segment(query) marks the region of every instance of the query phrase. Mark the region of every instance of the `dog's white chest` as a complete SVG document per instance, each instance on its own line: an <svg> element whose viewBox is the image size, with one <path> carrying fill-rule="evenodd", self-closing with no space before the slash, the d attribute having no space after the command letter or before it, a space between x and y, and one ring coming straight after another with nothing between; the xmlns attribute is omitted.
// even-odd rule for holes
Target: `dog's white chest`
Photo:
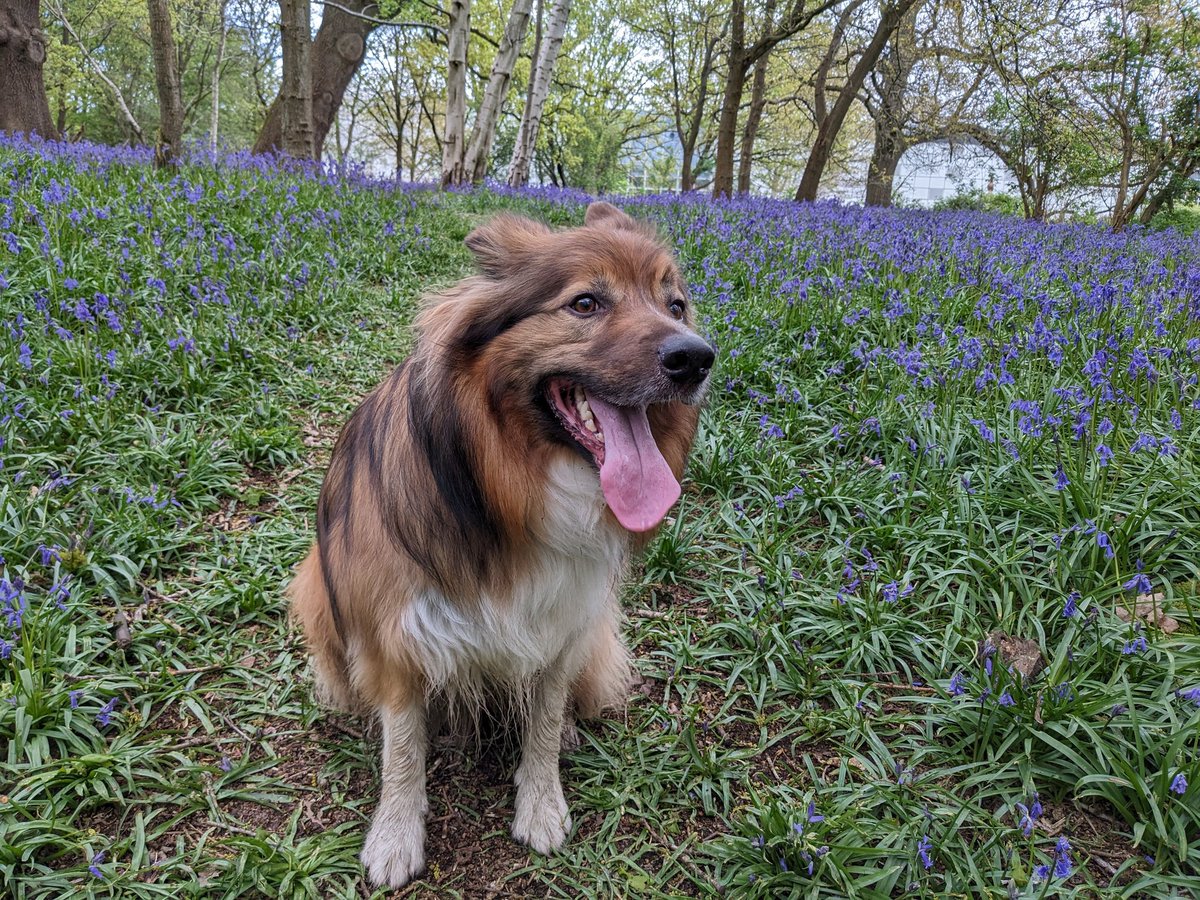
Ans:
<svg viewBox="0 0 1200 900"><path fill-rule="evenodd" d="M541 545L517 580L510 597L484 599L468 608L452 604L433 591L416 596L404 612L404 632L419 656L432 688L454 691L471 690L485 681L518 686L575 649L590 627L612 602L625 568L626 534L603 519L603 504L594 470L579 461L555 463L547 479L546 514Z"/></svg>

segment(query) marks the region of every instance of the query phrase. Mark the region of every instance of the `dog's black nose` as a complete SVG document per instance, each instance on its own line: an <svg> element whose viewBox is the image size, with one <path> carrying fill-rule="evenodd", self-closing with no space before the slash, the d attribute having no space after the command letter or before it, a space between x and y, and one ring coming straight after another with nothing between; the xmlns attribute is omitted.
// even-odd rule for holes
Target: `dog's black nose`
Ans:
<svg viewBox="0 0 1200 900"><path fill-rule="evenodd" d="M681 385L694 385L700 383L707 377L715 358L714 350L705 342L695 335L673 335L662 344L659 351L660 361L665 372L672 381Z"/></svg>

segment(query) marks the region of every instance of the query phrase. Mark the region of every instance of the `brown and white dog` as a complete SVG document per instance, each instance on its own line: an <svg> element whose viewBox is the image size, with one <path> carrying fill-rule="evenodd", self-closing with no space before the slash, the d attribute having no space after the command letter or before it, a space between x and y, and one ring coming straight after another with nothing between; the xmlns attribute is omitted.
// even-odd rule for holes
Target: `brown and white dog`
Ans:
<svg viewBox="0 0 1200 900"><path fill-rule="evenodd" d="M694 331L686 285L671 255L648 229L608 203L593 203L581 228L555 232L523 217L501 214L466 237L480 270L432 300L418 317L416 350L354 412L337 442L319 499L316 543L290 587L294 613L304 631L322 698L334 705L378 714L383 733L382 792L361 856L372 882L399 888L424 869L426 747L445 710L474 708L501 693L521 715L521 758L517 772L513 837L544 854L563 844L571 823L559 776L560 739L567 715L591 716L625 700L631 666L619 632L618 591L628 560L676 502L714 352Z"/></svg>

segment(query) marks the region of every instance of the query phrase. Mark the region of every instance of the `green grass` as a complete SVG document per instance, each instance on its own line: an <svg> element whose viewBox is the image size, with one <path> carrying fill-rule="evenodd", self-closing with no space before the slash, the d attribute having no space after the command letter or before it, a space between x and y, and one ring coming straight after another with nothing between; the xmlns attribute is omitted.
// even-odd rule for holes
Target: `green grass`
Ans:
<svg viewBox="0 0 1200 900"><path fill-rule="evenodd" d="M962 236L953 217L912 216L894 227L818 209L797 225L785 209L648 202L642 209L674 237L722 356L683 496L625 595L641 681L625 714L586 727L583 746L563 761L576 832L563 851L545 859L510 842L512 747L503 740L477 754L440 743L431 768L430 872L404 896L620 897L1189 896L1200 873L1200 709L1175 693L1200 685L1197 434L1187 343L1200 329L1182 316L1159 342L1179 351L1155 384L1124 377L1140 419L1117 419L1110 467L1086 446L1022 431L1009 401L1018 395L1070 414L1053 389L1072 383L1107 333L1150 335L1147 285L1082 329L1061 363L1022 358L1010 386L971 390L977 372L923 385L895 365L862 361L862 351L925 343L928 370L946 372L971 335L998 366L988 335L1032 316L1016 309L990 324L974 314L1004 279L1035 281L1065 299L1089 266L1129 256L1140 274L1157 259L1179 286L1196 248L1088 244L1090 232L1014 231L996 247ZM0 177L14 196L0 211L0 553L10 604L0 676L0 878L11 897L362 897L358 855L377 787L377 748L369 723L327 714L312 703L302 650L287 621L282 587L313 537L313 508L331 442L352 406L405 352L418 295L469 270L461 238L488 212L513 207L557 224L580 222L583 207L568 198L402 193L234 166L157 175L139 163L0 148ZM1136 631L1115 614L1140 558L1181 629ZM977 658L976 643L995 628L1036 640L1050 666L1030 682ZM1127 447L1140 429L1173 435L1179 455L1134 454ZM1070 878L1033 879L1064 834L1073 846ZM1046 810L1026 837L1019 816L1036 791ZM918 321L962 328L962 337L938 346ZM1110 560L1085 522L1094 520L1116 548ZM912 315L882 316L902 288ZM1019 450L982 438L982 420ZM794 303L800 277L814 279L807 301ZM924 256L893 252L911 237ZM1181 796L1170 785L1183 772L1191 785ZM1071 485L1053 488L1058 463ZM1063 276L1055 253L1078 267ZM1145 651L1121 652L1143 634ZM1073 590L1079 613L1062 615Z"/></svg>

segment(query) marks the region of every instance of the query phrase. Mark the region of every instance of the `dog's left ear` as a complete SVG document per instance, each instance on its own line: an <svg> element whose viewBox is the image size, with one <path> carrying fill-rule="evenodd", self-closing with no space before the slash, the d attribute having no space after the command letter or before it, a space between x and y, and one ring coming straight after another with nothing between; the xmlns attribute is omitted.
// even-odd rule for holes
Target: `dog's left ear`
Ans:
<svg viewBox="0 0 1200 900"><path fill-rule="evenodd" d="M585 213L584 226L589 227L599 227L631 230L641 232L645 232L645 227L614 205L603 201L596 201L589 205Z"/></svg>
<svg viewBox="0 0 1200 900"><path fill-rule="evenodd" d="M525 265L530 254L536 251L542 239L551 233L550 229L539 223L523 217L503 212L467 235L465 243L475 256L477 264L483 274L496 278L502 278Z"/></svg>

